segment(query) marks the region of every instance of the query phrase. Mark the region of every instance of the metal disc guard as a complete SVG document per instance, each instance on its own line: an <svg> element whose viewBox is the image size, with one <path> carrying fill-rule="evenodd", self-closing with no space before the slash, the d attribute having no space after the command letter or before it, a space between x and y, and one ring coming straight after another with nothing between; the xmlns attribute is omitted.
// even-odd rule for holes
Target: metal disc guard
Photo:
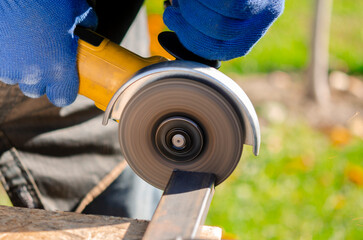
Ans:
<svg viewBox="0 0 363 240"><path fill-rule="evenodd" d="M156 187L164 189L173 170L177 169L186 171L205 172L216 174L216 185L220 184L230 175L237 165L241 156L243 144L249 144L254 146L254 153L257 155L260 141L259 128L256 114L250 101L241 88L229 78L215 69L198 63L183 61L172 61L157 64L144 68L118 90L110 102L105 112L104 123L106 125L109 118L119 120L119 138L121 149L131 168L144 180Z"/></svg>

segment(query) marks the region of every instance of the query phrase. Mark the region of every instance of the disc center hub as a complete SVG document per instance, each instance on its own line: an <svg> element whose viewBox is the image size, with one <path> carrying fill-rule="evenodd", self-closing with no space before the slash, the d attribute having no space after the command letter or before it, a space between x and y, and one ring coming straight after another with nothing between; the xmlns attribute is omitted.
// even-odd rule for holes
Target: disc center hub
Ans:
<svg viewBox="0 0 363 240"><path fill-rule="evenodd" d="M161 124L157 127L155 135L155 144L158 151L165 157L169 160L176 162L185 162L190 161L196 158L200 153L203 147L203 136L201 128L193 121L189 118L176 116L177 117L170 117L161 122Z"/></svg>

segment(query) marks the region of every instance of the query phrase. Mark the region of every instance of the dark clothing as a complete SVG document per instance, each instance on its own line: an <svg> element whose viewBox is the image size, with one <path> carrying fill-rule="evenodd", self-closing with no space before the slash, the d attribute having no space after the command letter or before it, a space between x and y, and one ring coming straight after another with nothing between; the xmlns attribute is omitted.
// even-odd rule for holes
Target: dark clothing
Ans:
<svg viewBox="0 0 363 240"><path fill-rule="evenodd" d="M94 107L92 102L80 97L73 105L63 108L58 108L50 104L46 98L31 99L24 96L16 86L11 86L0 83L0 90L0 142L0 168L1 180L14 205L18 206L70 211L76 208L79 201L119 163L123 160L119 150L117 134L117 124L113 123L105 127L101 125L102 117L102 112Z"/></svg>

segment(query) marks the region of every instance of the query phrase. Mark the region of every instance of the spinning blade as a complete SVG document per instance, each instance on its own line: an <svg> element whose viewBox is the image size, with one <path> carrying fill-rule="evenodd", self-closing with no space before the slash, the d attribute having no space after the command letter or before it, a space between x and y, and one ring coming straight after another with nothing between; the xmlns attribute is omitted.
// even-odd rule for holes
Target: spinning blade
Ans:
<svg viewBox="0 0 363 240"><path fill-rule="evenodd" d="M204 172L216 174L216 185L222 182L232 173L240 159L245 136L243 126L227 96L222 95L211 86L193 79L173 77L153 82L145 86L136 92L128 102L123 110L122 116L119 123L119 137L121 149L131 168L144 180L156 187L164 189L173 170L177 169L187 171Z"/></svg>

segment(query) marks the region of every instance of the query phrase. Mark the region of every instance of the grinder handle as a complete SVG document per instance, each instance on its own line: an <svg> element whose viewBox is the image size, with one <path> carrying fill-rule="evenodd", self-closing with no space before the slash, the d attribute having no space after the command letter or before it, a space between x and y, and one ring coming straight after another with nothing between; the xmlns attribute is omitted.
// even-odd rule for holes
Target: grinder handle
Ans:
<svg viewBox="0 0 363 240"><path fill-rule="evenodd" d="M78 37L79 35L77 62L80 82L79 89L79 93L94 101L96 106L100 109L104 111L115 92L135 74L139 70L149 65L168 60L160 56L155 56L148 58L144 58L118 45L90 30L82 27L77 27L75 33Z"/></svg>
<svg viewBox="0 0 363 240"><path fill-rule="evenodd" d="M221 65L221 61L217 60L214 60L206 59L193 53L183 46L175 32L166 31L161 33L158 36L158 40L160 44L167 52L178 60L182 60L198 62L214 68L219 69Z"/></svg>

